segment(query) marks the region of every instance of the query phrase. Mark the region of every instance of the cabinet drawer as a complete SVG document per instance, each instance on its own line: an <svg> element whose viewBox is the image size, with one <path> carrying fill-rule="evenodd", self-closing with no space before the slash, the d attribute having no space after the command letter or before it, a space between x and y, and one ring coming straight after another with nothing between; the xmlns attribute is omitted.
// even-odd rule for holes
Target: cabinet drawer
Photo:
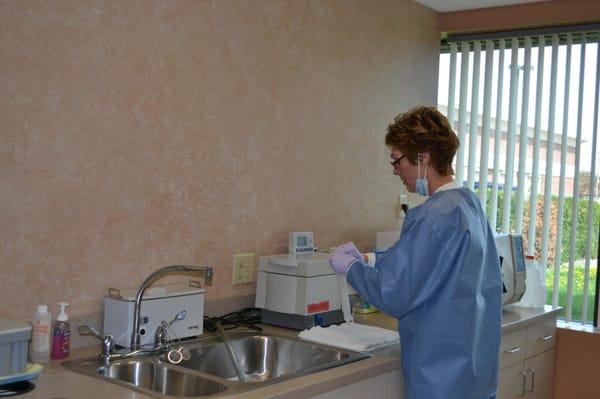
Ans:
<svg viewBox="0 0 600 399"><path fill-rule="evenodd" d="M544 322L528 327L527 333L527 347L526 356L530 357L554 347L556 339L556 320L553 318Z"/></svg>
<svg viewBox="0 0 600 399"><path fill-rule="evenodd" d="M522 329L503 335L500 348L500 370L523 360L525 357L527 337L527 329Z"/></svg>

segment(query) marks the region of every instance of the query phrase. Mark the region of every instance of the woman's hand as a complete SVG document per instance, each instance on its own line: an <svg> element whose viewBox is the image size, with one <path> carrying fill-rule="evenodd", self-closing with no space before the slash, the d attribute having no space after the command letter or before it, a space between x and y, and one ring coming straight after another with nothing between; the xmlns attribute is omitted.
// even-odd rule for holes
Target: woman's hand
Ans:
<svg viewBox="0 0 600 399"><path fill-rule="evenodd" d="M348 242L336 248L336 250L340 249L341 250L346 254L351 256L357 259L357 260L364 261L364 256L356 247L353 242Z"/></svg>
<svg viewBox="0 0 600 399"><path fill-rule="evenodd" d="M330 264L336 273L346 275L352 265L359 260L355 257L345 253L340 249L336 249L332 254L329 259Z"/></svg>

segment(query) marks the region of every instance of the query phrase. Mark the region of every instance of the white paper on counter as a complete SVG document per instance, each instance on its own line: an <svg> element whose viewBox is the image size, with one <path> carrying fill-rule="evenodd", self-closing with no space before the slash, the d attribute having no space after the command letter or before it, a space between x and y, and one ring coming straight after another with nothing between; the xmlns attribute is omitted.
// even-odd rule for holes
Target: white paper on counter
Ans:
<svg viewBox="0 0 600 399"><path fill-rule="evenodd" d="M389 330L374 326L365 325L357 323L344 323L339 325L333 325L326 327L315 326L310 329L301 331L299 334L300 339L361 352L366 351L373 351L387 346L399 344L399 336L398 332Z"/></svg>

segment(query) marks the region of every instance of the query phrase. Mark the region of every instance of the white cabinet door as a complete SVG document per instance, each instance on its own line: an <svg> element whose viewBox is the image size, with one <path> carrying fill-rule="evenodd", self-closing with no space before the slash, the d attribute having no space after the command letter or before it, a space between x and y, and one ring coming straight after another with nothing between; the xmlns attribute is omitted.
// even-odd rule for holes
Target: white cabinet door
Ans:
<svg viewBox="0 0 600 399"><path fill-rule="evenodd" d="M554 350L549 350L524 361L500 370L497 394L497 399L514 399L518 398L535 399L551 399L553 390Z"/></svg>
<svg viewBox="0 0 600 399"><path fill-rule="evenodd" d="M404 383L404 379L403 375L402 370L398 370L391 372L384 375L386 380L385 385L385 399L399 399L404 398L404 389L405 391ZM374 396L369 396L372 398Z"/></svg>
<svg viewBox="0 0 600 399"><path fill-rule="evenodd" d="M525 371L527 374L526 390L528 399L547 399L552 398L553 390L554 351L555 350L549 350L526 360L525 363Z"/></svg>
<svg viewBox="0 0 600 399"><path fill-rule="evenodd" d="M520 362L509 367L500 370L497 394L497 399L511 399L523 397L525 394L525 374L523 370L523 362Z"/></svg>
<svg viewBox="0 0 600 399"><path fill-rule="evenodd" d="M351 399L359 399L371 397L374 398L383 398L385 394L385 386L383 376L371 378L353 384L314 396L312 399L340 399L344 398Z"/></svg>
<svg viewBox="0 0 600 399"><path fill-rule="evenodd" d="M371 378L315 396L311 399L358 399L371 398L400 399L404 398L404 387L403 378L401 370L397 370L375 377Z"/></svg>

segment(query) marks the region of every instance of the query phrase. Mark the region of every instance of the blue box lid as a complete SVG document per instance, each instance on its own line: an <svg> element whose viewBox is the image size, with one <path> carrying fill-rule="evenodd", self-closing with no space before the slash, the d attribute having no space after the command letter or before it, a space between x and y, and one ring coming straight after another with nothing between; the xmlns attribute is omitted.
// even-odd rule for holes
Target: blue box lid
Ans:
<svg viewBox="0 0 600 399"><path fill-rule="evenodd" d="M0 317L0 344L7 344L15 342L24 341L28 341L31 337L31 332L32 328L30 324L22 321L12 320L6 318Z"/></svg>

